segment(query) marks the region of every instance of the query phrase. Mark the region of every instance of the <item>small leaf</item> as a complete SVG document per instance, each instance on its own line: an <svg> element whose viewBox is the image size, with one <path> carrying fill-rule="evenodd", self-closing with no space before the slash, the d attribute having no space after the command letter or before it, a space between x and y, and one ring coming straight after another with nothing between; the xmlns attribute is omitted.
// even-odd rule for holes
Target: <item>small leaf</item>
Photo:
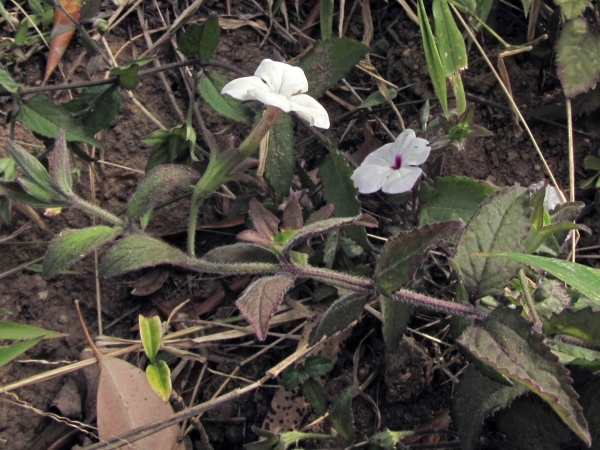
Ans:
<svg viewBox="0 0 600 450"><path fill-rule="evenodd" d="M111 123L119 113L123 97L119 90L114 86L94 86L83 90L79 96L69 102L62 104L61 107L72 114L78 115L76 120L85 127L88 132L93 135L97 133Z"/></svg>
<svg viewBox="0 0 600 450"><path fill-rule="evenodd" d="M97 147L101 146L99 142L82 126L76 123L65 110L48 100L42 94L38 94L23 102L16 119L30 130L43 136L55 139L60 128L65 128L66 136L66 141L71 141L84 142Z"/></svg>
<svg viewBox="0 0 600 450"><path fill-rule="evenodd" d="M43 339L54 338L64 336L64 334L58 332L52 331L37 327L19 323L4 321L0 321L0 340L25 340L39 337Z"/></svg>
<svg viewBox="0 0 600 450"><path fill-rule="evenodd" d="M583 162L585 169L590 170L600 171L600 158L599 158L595 156L589 155L585 157Z"/></svg>
<svg viewBox="0 0 600 450"><path fill-rule="evenodd" d="M382 104L386 104L388 101L382 93L382 92L378 90L367 97L359 107L360 109L367 108L380 105ZM392 100L396 98L399 90L390 88L388 90L390 99Z"/></svg>
<svg viewBox="0 0 600 450"><path fill-rule="evenodd" d="M152 267L161 264L170 264L178 266L186 266L188 261L187 255L176 248L171 246L164 242L145 235L130 235L117 242L107 253L101 266L101 272L104 277L113 277L117 275L147 267Z"/></svg>
<svg viewBox="0 0 600 450"><path fill-rule="evenodd" d="M465 226L459 221L448 221L433 224L407 232L403 232L387 241L377 263L375 274L376 285L379 291L387 296L411 282L415 273L421 266L429 251L461 230Z"/></svg>
<svg viewBox="0 0 600 450"><path fill-rule="evenodd" d="M434 0L432 5L437 42L439 53L446 77L456 74L467 67L467 56L465 42L450 10L447 0Z"/></svg>
<svg viewBox="0 0 600 450"><path fill-rule="evenodd" d="M290 390L294 389L299 386L301 382L300 375L299 371L295 365L292 365L285 369L281 374L280 383L285 389Z"/></svg>
<svg viewBox="0 0 600 450"><path fill-rule="evenodd" d="M342 391L338 396L330 411L330 418L333 426L345 442L348 443L352 442L355 434L354 421L352 410L352 401L355 390L353 386L349 386Z"/></svg>
<svg viewBox="0 0 600 450"><path fill-rule="evenodd" d="M288 275L278 275L276 276L260 278L252 283L245 291L243 295L236 301L236 305L242 314L253 328L258 339L262 341L266 338L270 320L277 310L286 292L294 286L295 277Z"/></svg>
<svg viewBox="0 0 600 450"><path fill-rule="evenodd" d="M305 55L301 59L298 64L304 71L307 77L309 89L308 94L316 98L320 97L329 89L335 86L362 58L369 51L369 47L352 39L346 38L333 38L323 42L317 42L311 50Z"/></svg>
<svg viewBox="0 0 600 450"><path fill-rule="evenodd" d="M309 345L313 345L319 341L324 336L330 336L337 332L342 330L358 319L364 307L366 300L365 294L351 293L343 296L334 302L328 310L324 314L319 323L314 329L309 338Z"/></svg>
<svg viewBox="0 0 600 450"><path fill-rule="evenodd" d="M415 433L412 431L394 431L387 429L385 431L379 432L373 435L370 440L372 442L377 442L381 444L385 450L396 450L399 446L401 440L411 436Z"/></svg>
<svg viewBox="0 0 600 450"><path fill-rule="evenodd" d="M330 153L319 169L318 175L322 182L324 190L324 195L326 202L330 205L334 205L333 217L354 217L361 214L361 204L357 198L358 190L351 178L353 171L345 160L334 147L330 147ZM347 235L365 249L370 250L371 246L368 240L365 229L357 226L346 229Z"/></svg>
<svg viewBox="0 0 600 450"><path fill-rule="evenodd" d="M302 387L302 394L318 415L320 416L324 415L327 411L327 403L326 398L321 385L317 380L309 379L305 381Z"/></svg>
<svg viewBox="0 0 600 450"><path fill-rule="evenodd" d="M427 16L424 5L422 0L418 1L417 9L419 22L426 60L433 86L436 94L444 112L444 115L448 116L448 107L445 72L444 69Z"/></svg>
<svg viewBox="0 0 600 450"><path fill-rule="evenodd" d="M171 374L169 367L163 359L154 364L149 364L146 369L146 375L149 383L153 390L164 401L168 403L172 387Z"/></svg>
<svg viewBox="0 0 600 450"><path fill-rule="evenodd" d="M551 348L553 353L559 358L559 362L564 365L575 365L586 368L596 373L600 370L600 352L598 351L563 342L557 341L553 343ZM585 417L589 419L587 415Z"/></svg>
<svg viewBox="0 0 600 450"><path fill-rule="evenodd" d="M238 122L245 123L250 122L245 109L242 106L241 102L228 95L224 96L220 93L222 89L230 79L222 72L212 71L209 76L203 74L198 82L198 89L203 99L218 113L223 116Z"/></svg>
<svg viewBox="0 0 600 450"><path fill-rule="evenodd" d="M294 169L296 160L294 150L294 132L291 114L280 114L275 120L273 125L269 132L268 145L268 151L265 163L264 177L275 194L278 201L282 201L289 193L292 183L294 175Z"/></svg>
<svg viewBox="0 0 600 450"><path fill-rule="evenodd" d="M95 226L77 230L66 230L60 233L51 243L45 255L42 267L42 274L44 278L52 278L61 271L66 269L74 262L82 258L96 248L105 243L112 241L118 234L122 230L106 226Z"/></svg>
<svg viewBox="0 0 600 450"><path fill-rule="evenodd" d="M29 179L45 190L49 197L53 197L52 193L57 193L56 187L46 169L39 160L23 149L23 148L8 139L6 142L6 149L10 155L22 169Z"/></svg>
<svg viewBox="0 0 600 450"><path fill-rule="evenodd" d="M585 9L590 2L587 0L554 0L556 4L560 5L562 11L566 18L566 19L571 20L577 18Z"/></svg>
<svg viewBox="0 0 600 450"><path fill-rule="evenodd" d="M467 225L459 241L455 255L452 261L454 266L459 273L471 299L477 299L496 292L508 285L521 266L513 262L490 258L482 258L474 255L481 252L522 250L522 243L528 235L531 224L529 218L529 196L526 190L520 187L512 187L500 191L486 199Z"/></svg>
<svg viewBox="0 0 600 450"><path fill-rule="evenodd" d="M572 300L571 296L566 290L564 284L557 280L553 280L544 278L538 282L533 296L536 302L535 306L537 311L540 316L548 319L554 314L558 314L570 307Z"/></svg>
<svg viewBox="0 0 600 450"><path fill-rule="evenodd" d="M543 323L543 330L545 334L550 335L561 334L575 337L596 346L600 346L600 327L598 327L600 317L600 313L594 313L589 307L575 312L568 310L563 310L560 314L554 315L548 320Z"/></svg>
<svg viewBox="0 0 600 450"><path fill-rule="evenodd" d="M33 338L13 343L7 346L0 346L0 367L5 365L25 352L42 340L44 337L42 336Z"/></svg>
<svg viewBox="0 0 600 450"><path fill-rule="evenodd" d="M72 182L73 184L70 156L66 142L64 129L60 129L55 143L54 150L50 171L53 179L62 194L67 196L72 194Z"/></svg>
<svg viewBox="0 0 600 450"><path fill-rule="evenodd" d="M403 335L410 321L412 310L412 306L408 303L390 299L382 295L379 296L383 324L382 328L384 341L387 349L392 354L397 353Z"/></svg>
<svg viewBox="0 0 600 450"><path fill-rule="evenodd" d="M328 373L335 365L335 360L323 356L318 355L307 357L304 365L305 369L309 376L314 378L322 376Z"/></svg>
<svg viewBox="0 0 600 450"><path fill-rule="evenodd" d="M26 204L36 207L44 208L63 207L69 205L66 201L53 198L49 201L44 201L28 194L18 182L6 182L0 181L0 194L4 195L15 202Z"/></svg>
<svg viewBox="0 0 600 450"><path fill-rule="evenodd" d="M211 12L203 25L202 36L199 45L198 57L203 61L207 61L211 59L219 41L220 35L220 28L217 13Z"/></svg>
<svg viewBox="0 0 600 450"><path fill-rule="evenodd" d="M132 64L127 67L119 67L111 69L111 71L114 75L118 77L119 84L123 89L130 90L135 89L139 81L139 74L140 64Z"/></svg>
<svg viewBox="0 0 600 450"><path fill-rule="evenodd" d="M466 369L459 384L455 389L455 393L452 402L452 419L458 430L463 450L471 450L474 446L485 419L491 416L499 410L506 408L517 398L529 392L525 386L518 384L511 386L499 383L481 374L473 365L469 365Z"/></svg>
<svg viewBox="0 0 600 450"><path fill-rule="evenodd" d="M15 95L18 91L19 87L18 83L14 82L14 81L10 75L9 71L4 67L0 65L0 91L8 92Z"/></svg>
<svg viewBox="0 0 600 450"><path fill-rule="evenodd" d="M588 28L587 23L584 19L579 18L566 22L557 42L557 58L558 74L566 96L571 98L594 87L600 78L600 37L591 32Z"/></svg>
<svg viewBox="0 0 600 450"><path fill-rule="evenodd" d="M160 316L146 317L139 315L139 326L142 343L146 354L153 364L154 360L160 348L162 339L162 329Z"/></svg>
<svg viewBox="0 0 600 450"><path fill-rule="evenodd" d="M158 204L162 197L176 187L189 180L196 180L200 178L200 174L191 168L177 164L171 164L158 166L147 173L139 184L136 191L129 202L127 209L127 214L132 221L138 220L151 209Z"/></svg>
<svg viewBox="0 0 600 450"><path fill-rule="evenodd" d="M334 4L334 0L324 0L321 2L320 17L320 21L321 41L329 40L332 36L333 20Z"/></svg>
<svg viewBox="0 0 600 450"><path fill-rule="evenodd" d="M282 253L286 254L293 248L301 243L306 241L312 237L323 234L334 229L350 225L360 225L368 227L377 227L378 225L377 221L371 216L367 214L364 214L356 217L342 218L334 218L315 222L300 229L293 237L288 240L282 249Z"/></svg>
<svg viewBox="0 0 600 450"><path fill-rule="evenodd" d="M457 342L477 358L511 380L524 386L536 394L549 404L571 430L577 434L589 446L591 441L586 421L577 400L578 396L572 387L572 381L567 370L557 362L555 357L543 342L541 336L533 331L530 324L520 316L520 312L506 308L499 307L487 316L482 325L476 324L467 329L460 337Z"/></svg>
<svg viewBox="0 0 600 450"><path fill-rule="evenodd" d="M204 255L203 259L213 262L220 263L235 263L239 264L250 263L265 263L278 264L277 255L267 248L251 244L242 244L244 243L217 247L215 248Z"/></svg>
<svg viewBox="0 0 600 450"><path fill-rule="evenodd" d="M455 176L436 178L431 185L420 183L419 198L422 203L419 213L419 226L447 220L460 220L467 223L479 205L490 195L498 189L488 183L470 178Z"/></svg>

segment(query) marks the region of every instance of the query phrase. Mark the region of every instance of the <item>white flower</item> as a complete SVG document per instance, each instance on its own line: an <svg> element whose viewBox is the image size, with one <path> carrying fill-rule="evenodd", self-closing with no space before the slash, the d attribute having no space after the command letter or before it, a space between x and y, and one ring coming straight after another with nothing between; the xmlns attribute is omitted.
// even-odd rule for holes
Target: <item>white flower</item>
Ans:
<svg viewBox="0 0 600 450"><path fill-rule="evenodd" d="M304 94L308 89L308 82L302 68L266 59L261 62L254 76L241 78L232 81L225 85L220 93L227 94L239 100L257 100L267 105L275 106L286 112L294 111L302 118L308 121L311 126L327 129L330 125L328 114L322 105L309 95Z"/></svg>
<svg viewBox="0 0 600 450"><path fill-rule="evenodd" d="M386 144L367 156L359 168L355 170L352 178L360 193L367 194L375 192L380 189L387 193L393 194L406 192L411 189L423 171L417 166L424 163L427 159L431 150L426 140L416 137L413 130L407 129L401 133L393 144Z"/></svg>

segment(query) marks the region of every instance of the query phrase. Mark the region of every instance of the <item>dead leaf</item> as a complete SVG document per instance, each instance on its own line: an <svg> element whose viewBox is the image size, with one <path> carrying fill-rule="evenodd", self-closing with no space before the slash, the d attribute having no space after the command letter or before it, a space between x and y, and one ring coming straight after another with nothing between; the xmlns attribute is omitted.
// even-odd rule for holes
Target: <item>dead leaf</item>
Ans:
<svg viewBox="0 0 600 450"><path fill-rule="evenodd" d="M368 122L365 122L365 125L363 129L364 141L358 151L352 154L348 154L348 158L354 163L358 166L362 163L367 156L374 151L382 146L381 142L374 134L373 130L371 126Z"/></svg>
<svg viewBox="0 0 600 450"><path fill-rule="evenodd" d="M451 422L450 410L447 408L438 412L432 419L416 428L415 432L423 430L430 430L434 429L439 430L448 430ZM402 443L406 445L411 445L419 443L426 444L434 444L446 439L447 435L445 434L439 434L434 433L430 434L419 434L410 436L401 440Z"/></svg>
<svg viewBox="0 0 600 450"><path fill-rule="evenodd" d="M138 296L147 296L159 290L167 280L169 276L169 272L166 270L157 268L150 271L138 279L134 284L134 288L131 293L131 295Z"/></svg>
<svg viewBox="0 0 600 450"><path fill-rule="evenodd" d="M82 400L77 386L75 382L72 378L69 378L67 382L61 389L52 403L52 406L56 407L60 412L62 416L78 420L81 418L82 412Z"/></svg>

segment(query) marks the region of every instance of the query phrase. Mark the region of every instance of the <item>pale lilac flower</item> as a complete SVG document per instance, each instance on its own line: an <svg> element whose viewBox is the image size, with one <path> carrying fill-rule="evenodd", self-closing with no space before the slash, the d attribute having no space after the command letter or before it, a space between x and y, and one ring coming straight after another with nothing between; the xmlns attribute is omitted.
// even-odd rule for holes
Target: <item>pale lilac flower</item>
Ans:
<svg viewBox="0 0 600 450"><path fill-rule="evenodd" d="M308 121L311 126L327 129L330 125L328 113L320 103L310 96L305 94L308 90L308 82L302 68L266 59L261 62L254 76L241 78L232 81L225 85L220 93L227 94L239 100L257 100L267 105L275 106L286 112L294 111L302 118Z"/></svg>
<svg viewBox="0 0 600 450"><path fill-rule="evenodd" d="M417 167L426 161L430 153L430 148L427 140L416 137L415 132L410 128L401 133L393 144L386 144L367 156L361 165L355 171L352 178L360 193L367 194L375 192L380 189L386 193L395 194L409 191L414 185L422 173L421 168Z"/></svg>

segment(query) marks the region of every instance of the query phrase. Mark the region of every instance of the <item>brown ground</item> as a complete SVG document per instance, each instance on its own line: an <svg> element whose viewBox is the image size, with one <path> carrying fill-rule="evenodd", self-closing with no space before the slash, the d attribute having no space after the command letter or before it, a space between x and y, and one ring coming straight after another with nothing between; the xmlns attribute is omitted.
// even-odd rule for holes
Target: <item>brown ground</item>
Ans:
<svg viewBox="0 0 600 450"><path fill-rule="evenodd" d="M85 345L73 305L75 299L79 300L92 335L96 332L96 305L94 258L89 256L72 268L79 273L44 281L39 274L26 269L0 280L0 306L13 312L12 320L63 332L67 337L42 342L20 359L55 361L75 361ZM519 184L525 186L544 178L544 170L526 134L514 126L510 113L482 105L476 105L476 122L495 132L493 138L469 141L464 151L444 151L443 175L458 174L491 181L500 186ZM409 351L403 359L390 364L398 364L397 380L375 381L367 392L380 405L383 429L411 429L428 421L449 405L451 383L440 384L448 378L439 372L427 373L420 356ZM380 72L396 85L417 84L401 93L409 100L433 97L416 25L404 18L391 27L399 41L390 34L380 34L402 10L394 3L372 2L373 18L381 21L375 28L375 40L385 36L394 48L390 61L373 59ZM200 294L206 282L188 274L172 273L164 288L148 297L132 297L130 283L142 274L100 281L104 326L139 306L139 313L149 312L153 301ZM254 439L249 426L260 426L269 408L271 391L265 388L236 405L231 404L207 414L206 430L216 448L239 448ZM129 101L124 101L120 115L102 134L103 160L143 170L150 150L139 140L157 128ZM551 75L543 86L537 85L541 71L555 72L549 57L525 54L506 60L517 103L527 111L560 98L560 85ZM42 256L52 235L65 228L79 228L91 225L90 218L76 211L65 210L59 217L42 219L50 231L45 232L34 225L7 244L0 244L0 273ZM259 48L262 38L249 28L223 32L215 59L251 73L262 58L273 57L274 49L270 42ZM35 411L3 402L0 411L0 449L26 449L48 420ZM565 130L531 121L532 130L554 173L563 187L568 185L567 135ZM100 172L104 190L97 188L97 195L106 208L116 212L125 204L142 175L105 165ZM502 92L481 57L472 49L469 69L464 74L466 92L506 106ZM133 94L166 126L176 126L178 122L159 77L145 77ZM350 383L348 372L352 364L352 356L367 328L379 325L370 317L357 328L342 354L328 386L330 398ZM65 381L64 377L16 390L20 399L45 412ZM184 200L156 212L150 226L150 232L165 233L184 228L187 217L188 202ZM358 379L362 382L374 368L383 368L383 345L378 331L362 345L369 348L361 360ZM0 386L55 367L36 362L14 362L0 369ZM39 84L45 60L43 51L11 70L18 82L28 86ZM360 437L364 439L374 432L375 414L369 403L362 398L355 401L354 408ZM128 40L127 26L134 35L139 33L139 24L133 15L107 37L113 52ZM353 151L362 146L364 118L360 118L341 145L343 151ZM111 335L135 339L130 329L137 321L137 310L104 332ZM578 168L583 157L597 150L598 142L577 136L575 145ZM255 378L278 361L268 356L242 371L239 376ZM182 109L186 109L187 95L177 72L166 73ZM201 107L208 128L220 132L228 124L205 105ZM298 149L315 167L326 153L313 142L310 147ZM30 221L16 210L13 222L0 228L0 235L7 235ZM222 219L210 201L202 212L201 221L208 223ZM418 126L418 108L408 107L402 110L407 126ZM83 163L79 191L89 198L89 179L87 165ZM354 71L348 78L353 85L374 86L365 75ZM200 396L200 400L209 399L223 381L215 377ZM347 34L361 39L362 25L357 12ZM76 42L65 56L65 67L69 68L82 49ZM585 118L575 122L575 127L584 130L597 130L597 121ZM38 142L29 132L18 126L15 140L32 143ZM136 41L135 54L125 50L121 60L132 59L146 49L142 39ZM324 102L333 119L344 112L341 106L329 99ZM385 113L381 117L393 131L399 131L394 113ZM515 22L509 37L518 40L524 32L524 23ZM325 133L333 139L339 139L346 127L346 122ZM198 237L208 248L217 235L208 233ZM348 92L334 88L333 93L355 104ZM221 2L208 2L206 6L223 14ZM499 49L488 35L486 41L488 53ZM254 11L233 2L234 13ZM83 65L75 74L75 79L88 79ZM598 244L596 237L585 239L585 245ZM215 366L218 371L230 372L234 367ZM374 125L378 139L385 140L385 135ZM504 10L501 5L495 13L505 20ZM205 17L207 11L202 9L194 17ZM65 102L65 93L52 97ZM275 357L289 353L290 349L282 349ZM591 227L597 219L593 216L587 219ZM590 193L581 193L581 199L590 199ZM246 421L226 422L238 416ZM166 62L172 56L165 46ZM3 113L8 112L9 104L2 104ZM240 138L243 130L231 130ZM275 34L273 38L279 45L283 43ZM6 137L9 130L3 129L0 136ZM286 48L294 56L294 50Z"/></svg>

